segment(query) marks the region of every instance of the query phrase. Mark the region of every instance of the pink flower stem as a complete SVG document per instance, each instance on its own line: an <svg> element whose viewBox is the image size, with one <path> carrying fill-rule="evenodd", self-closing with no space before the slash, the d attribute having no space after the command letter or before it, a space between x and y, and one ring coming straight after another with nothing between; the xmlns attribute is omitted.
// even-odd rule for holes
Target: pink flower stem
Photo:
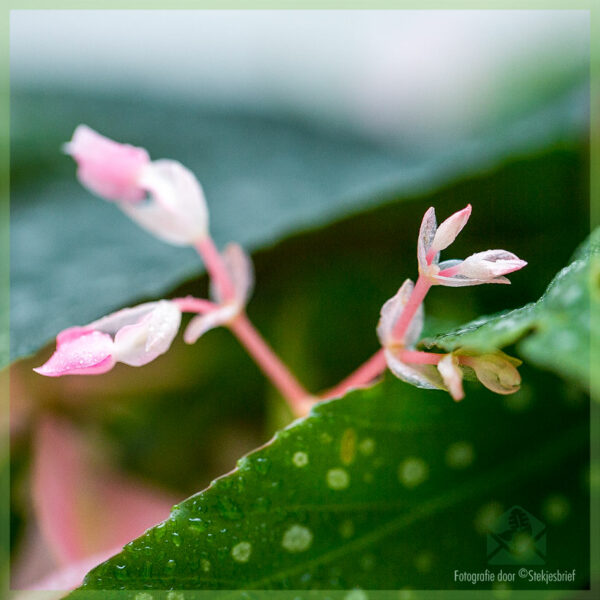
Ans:
<svg viewBox="0 0 600 600"><path fill-rule="evenodd" d="M210 235L208 235L194 245L202 258L209 274L221 293L224 301L228 301L234 299L235 295L235 290L232 282L223 260Z"/></svg>
<svg viewBox="0 0 600 600"><path fill-rule="evenodd" d="M182 312L198 313L203 314L209 312L218 308L218 305L208 300L196 298L191 296L189 296L182 298L176 298L172 300Z"/></svg>
<svg viewBox="0 0 600 600"><path fill-rule="evenodd" d="M247 350L264 373L287 400L295 416L302 416L306 415L315 401L273 351L250 321L245 313L242 313L229 324L231 330Z"/></svg>
<svg viewBox="0 0 600 600"><path fill-rule="evenodd" d="M245 313L242 313L229 324L230 329L246 349L264 373L287 401L293 413L297 416L303 416L308 413L315 400L304 388L286 366L274 352L253 325ZM210 235L200 241L195 246L203 260L210 276L221 292L224 302L235 299L235 288L221 256ZM200 304L189 304L203 311L204 307Z"/></svg>
<svg viewBox="0 0 600 600"><path fill-rule="evenodd" d="M397 354L398 359L404 363L437 365L440 360L446 355L443 354L433 353L411 350L400 350Z"/></svg>
<svg viewBox="0 0 600 600"><path fill-rule="evenodd" d="M393 337L398 343L403 343L405 334L408 329L417 310L423 301L432 284L424 276L420 275L419 276L409 300L405 306L402 313L396 322L393 331Z"/></svg>
<svg viewBox="0 0 600 600"><path fill-rule="evenodd" d="M350 389L365 386L386 370L387 366L383 348L381 349L351 374L334 387L326 391L321 397L323 399L328 399L342 395Z"/></svg>

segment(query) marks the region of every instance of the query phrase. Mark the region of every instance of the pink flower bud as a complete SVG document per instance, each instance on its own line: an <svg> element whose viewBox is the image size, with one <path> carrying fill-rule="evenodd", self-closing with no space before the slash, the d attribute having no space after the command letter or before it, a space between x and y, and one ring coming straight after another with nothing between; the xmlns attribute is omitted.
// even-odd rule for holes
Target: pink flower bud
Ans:
<svg viewBox="0 0 600 600"><path fill-rule="evenodd" d="M208 234L208 211L202 188L193 174L180 163L170 160L151 161L145 149L117 143L101 135L83 124L75 130L72 141L65 145L65 149L78 163L78 178L88 189L106 199L117 201L119 206L131 219L157 237L173 245L194 245Z"/></svg>
<svg viewBox="0 0 600 600"><path fill-rule="evenodd" d="M140 366L148 363L168 350L179 328L182 313L175 303L164 300L121 310L96 321L84 327L73 327L63 331L57 337L57 349L45 364L33 370L43 375L54 377L79 374L100 374L111 370L118 361L133 366Z"/></svg>
<svg viewBox="0 0 600 600"><path fill-rule="evenodd" d="M85 125L79 125L76 129L70 142L64 145L65 152L74 158L78 166L77 176L82 184L96 194L106 199L127 202L134 202L144 199L145 191L139 186L138 179L142 168L150 162L149 155L145 149L118 143L103 136Z"/></svg>

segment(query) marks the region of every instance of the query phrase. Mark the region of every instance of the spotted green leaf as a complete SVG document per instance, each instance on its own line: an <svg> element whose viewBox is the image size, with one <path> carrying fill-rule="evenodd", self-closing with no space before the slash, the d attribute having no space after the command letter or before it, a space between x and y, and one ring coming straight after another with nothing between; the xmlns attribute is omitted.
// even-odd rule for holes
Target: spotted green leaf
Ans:
<svg viewBox="0 0 600 600"><path fill-rule="evenodd" d="M463 348L479 352L489 352L520 341L518 351L525 359L563 375L579 380L584 386L588 387L590 376L590 348L592 336L599 335L597 318L593 318L600 309L600 229L596 229L575 254L572 262L558 273L540 299L521 308L489 317L480 318L454 331L426 340L424 345L450 351Z"/></svg>
<svg viewBox="0 0 600 600"><path fill-rule="evenodd" d="M577 569L577 583L586 580L588 520L586 481L588 447L586 403L583 394L567 395L554 377L527 371L527 387L513 397L497 397L479 386L470 387L466 401L456 405L446 394L415 389L390 377L381 384L317 406L310 415L277 434L271 442L240 460L235 470L174 508L169 519L126 546L123 552L89 572L81 590L145 590L145 600L155 597L146 590L227 589L428 589L473 588L472 584L455 581L454 570L471 571L487 566L486 531L505 510L520 505L548 526L547 568ZM72 598L87 597L76 590Z"/></svg>

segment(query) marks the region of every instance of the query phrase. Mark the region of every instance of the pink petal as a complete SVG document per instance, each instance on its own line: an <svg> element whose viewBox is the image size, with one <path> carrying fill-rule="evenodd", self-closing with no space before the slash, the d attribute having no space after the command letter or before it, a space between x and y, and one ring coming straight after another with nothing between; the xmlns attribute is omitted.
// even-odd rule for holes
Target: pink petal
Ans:
<svg viewBox="0 0 600 600"><path fill-rule="evenodd" d="M137 182L142 168L151 161L145 149L115 142L99 134L85 125L80 125L76 129L70 142L65 145L65 152L71 155L76 161L78 165L78 177L82 184L93 192L106 199L111 200L136 202L144 198L145 192Z"/></svg>
<svg viewBox="0 0 600 600"><path fill-rule="evenodd" d="M380 320L377 327L377 334L381 343L385 347L394 343L393 330L396 323L409 300L414 288L413 282L408 278L401 286L396 294L383 305L380 315ZM422 330L424 321L424 311L422 303L417 310L404 337L406 346L411 346L418 340Z"/></svg>
<svg viewBox="0 0 600 600"><path fill-rule="evenodd" d="M467 222L470 216L472 208L470 204L463 209L453 214L439 225L427 254L427 261L431 263L435 255L446 248L453 243L455 239Z"/></svg>
<svg viewBox="0 0 600 600"><path fill-rule="evenodd" d="M120 547L142 534L145 530L167 518L175 498L110 471L92 456L84 436L65 421L54 418L46 417L39 423L35 438L32 486L34 508L41 531L60 564L70 565L99 553L111 555Z"/></svg>
<svg viewBox="0 0 600 600"><path fill-rule="evenodd" d="M459 265L458 274L474 279L493 279L518 270L527 265L527 262L520 259L515 255L504 250L490 250L474 254L466 259Z"/></svg>
<svg viewBox="0 0 600 600"><path fill-rule="evenodd" d="M451 354L447 354L439 361L437 367L449 392L455 401L459 401L464 398L464 392L462 382L462 372L459 366L459 358Z"/></svg>
<svg viewBox="0 0 600 600"><path fill-rule="evenodd" d="M417 252L418 262L420 270L423 269L432 262L434 257L429 262L427 256L436 232L437 226L434 207L430 207L426 212L423 218L420 228L417 246Z"/></svg>
<svg viewBox="0 0 600 600"><path fill-rule="evenodd" d="M158 238L175 245L191 245L196 243L208 234L208 211L202 188L193 173L176 161L168 160L159 160L146 165L140 177L140 185L150 193L150 201L138 204L124 203L119 206L127 215Z"/></svg>
<svg viewBox="0 0 600 600"><path fill-rule="evenodd" d="M39 368L33 369L39 374L52 377L67 375L100 374L111 370L115 363L113 356L113 342L110 335L96 331L91 331L87 328L69 328L57 336L57 349L47 362Z"/></svg>

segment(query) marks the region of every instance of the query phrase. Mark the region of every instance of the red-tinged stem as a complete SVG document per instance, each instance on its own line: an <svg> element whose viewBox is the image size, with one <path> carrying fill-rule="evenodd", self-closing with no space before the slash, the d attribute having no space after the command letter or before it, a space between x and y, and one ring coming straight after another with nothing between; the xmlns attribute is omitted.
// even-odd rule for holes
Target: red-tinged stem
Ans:
<svg viewBox="0 0 600 600"><path fill-rule="evenodd" d="M404 342L404 337L408 329L417 310L423 301L432 284L423 276L419 275L413 291L398 320L397 320L392 333L393 338L400 343Z"/></svg>
<svg viewBox="0 0 600 600"><path fill-rule="evenodd" d="M302 416L306 415L315 401L277 356L255 328L246 315L242 313L228 326L245 347L264 373L287 400L295 416Z"/></svg>
<svg viewBox="0 0 600 600"><path fill-rule="evenodd" d="M461 263L449 268L442 270L437 274L444 277L451 277L455 275L460 271Z"/></svg>
<svg viewBox="0 0 600 600"><path fill-rule="evenodd" d="M443 354L431 353L412 350L400 350L397 354L398 359L405 363L438 365L438 363L444 356Z"/></svg>
<svg viewBox="0 0 600 600"><path fill-rule="evenodd" d="M350 375L343 380L338 384L321 395L321 399L328 399L342 395L352 388L365 386L387 369L387 365L383 349L381 349Z"/></svg>
<svg viewBox="0 0 600 600"><path fill-rule="evenodd" d="M232 282L223 260L214 243L209 234L207 236L196 243L195 247L205 263L206 268L210 276L218 288L225 302L232 300L235 296L235 290Z"/></svg>
<svg viewBox="0 0 600 600"><path fill-rule="evenodd" d="M171 301L176 303L179 309L183 312L198 313L203 314L219 308L219 305L208 300L196 298L191 296L189 296L182 298L176 298Z"/></svg>
<svg viewBox="0 0 600 600"><path fill-rule="evenodd" d="M291 409L296 416L303 416L308 413L315 400L304 388L266 342L250 321L245 313L242 313L229 324L230 329L250 354L261 369L287 401ZM194 245L202 258L210 276L220 291L223 298L224 303L235 299L235 289L222 257L209 235Z"/></svg>

